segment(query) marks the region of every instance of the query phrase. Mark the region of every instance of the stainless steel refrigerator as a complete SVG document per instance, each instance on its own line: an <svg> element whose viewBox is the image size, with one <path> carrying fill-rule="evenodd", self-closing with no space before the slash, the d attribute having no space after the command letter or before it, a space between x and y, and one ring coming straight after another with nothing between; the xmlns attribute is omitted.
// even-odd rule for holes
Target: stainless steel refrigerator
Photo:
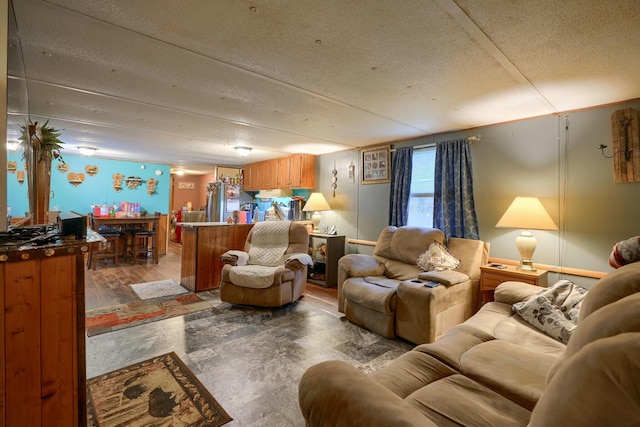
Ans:
<svg viewBox="0 0 640 427"><path fill-rule="evenodd" d="M243 191L241 186L237 185L232 185L219 181L211 183L207 183L207 196L206 217L208 222L226 222L228 218L232 216L234 210L240 210L241 204L252 202L252 197Z"/></svg>

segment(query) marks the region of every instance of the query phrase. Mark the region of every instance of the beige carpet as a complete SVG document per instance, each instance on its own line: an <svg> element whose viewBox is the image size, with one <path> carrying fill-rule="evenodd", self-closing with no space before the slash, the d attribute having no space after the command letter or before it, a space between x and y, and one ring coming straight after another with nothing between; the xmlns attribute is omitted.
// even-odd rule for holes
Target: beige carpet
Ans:
<svg viewBox="0 0 640 427"><path fill-rule="evenodd" d="M182 294L190 292L190 291L183 287L178 283L170 279L169 280L165 280L141 283L137 284L131 284L130 286L135 293L143 300L152 299L167 296Z"/></svg>
<svg viewBox="0 0 640 427"><path fill-rule="evenodd" d="M200 426L217 427L233 420L176 354L172 352L87 380L87 417L89 426L164 426L168 427L191 426Z"/></svg>

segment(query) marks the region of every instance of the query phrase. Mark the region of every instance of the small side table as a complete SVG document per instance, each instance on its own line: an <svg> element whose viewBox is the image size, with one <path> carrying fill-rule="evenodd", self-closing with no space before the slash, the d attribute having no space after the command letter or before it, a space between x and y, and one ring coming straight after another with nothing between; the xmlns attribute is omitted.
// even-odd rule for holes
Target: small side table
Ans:
<svg viewBox="0 0 640 427"><path fill-rule="evenodd" d="M308 268L307 275L307 281L316 284L327 287L337 287L337 276L338 260L344 255L345 249L345 236L309 233L309 243L310 253L314 262L313 266Z"/></svg>
<svg viewBox="0 0 640 427"><path fill-rule="evenodd" d="M493 267L490 265L481 266L480 291L483 304L494 300L494 290L500 283L508 281L516 281L523 282L537 286L546 287L548 283L548 271L539 269L535 271L520 270L516 266L508 265L504 268Z"/></svg>

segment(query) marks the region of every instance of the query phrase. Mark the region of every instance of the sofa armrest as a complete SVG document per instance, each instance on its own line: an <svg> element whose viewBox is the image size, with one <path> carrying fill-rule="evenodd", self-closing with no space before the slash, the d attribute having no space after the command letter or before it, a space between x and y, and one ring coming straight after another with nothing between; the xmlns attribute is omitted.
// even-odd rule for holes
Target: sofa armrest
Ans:
<svg viewBox="0 0 640 427"><path fill-rule="evenodd" d="M338 297L338 312L345 313L345 304L342 290L343 284L348 278L353 277L378 276L383 276L386 267L370 255L360 254L348 254L341 257L338 262L338 275L337 279Z"/></svg>
<svg viewBox="0 0 640 427"><path fill-rule="evenodd" d="M344 427L357 425L368 426L376 425L385 426L437 426L433 422L390 390L373 380L356 368L342 361L326 361L313 366L304 373L299 385L299 402L307 427L332 426Z"/></svg>
<svg viewBox="0 0 640 427"><path fill-rule="evenodd" d="M497 286L494 292L494 301L509 304L511 305L517 302L523 301L542 290L544 288L522 282L512 281L508 281L502 283Z"/></svg>
<svg viewBox="0 0 640 427"><path fill-rule="evenodd" d="M249 256L247 252L236 250L229 250L221 255L221 259L224 264L237 265L246 265L248 261Z"/></svg>
<svg viewBox="0 0 640 427"><path fill-rule="evenodd" d="M361 254L349 254L340 258L338 264L338 268L343 271L345 275L345 279L351 277L380 276L384 275L384 265L377 261L373 256Z"/></svg>
<svg viewBox="0 0 640 427"><path fill-rule="evenodd" d="M285 261L285 268L292 270L303 270L307 266L313 265L313 261L311 257L307 254L298 253L294 253L289 255Z"/></svg>

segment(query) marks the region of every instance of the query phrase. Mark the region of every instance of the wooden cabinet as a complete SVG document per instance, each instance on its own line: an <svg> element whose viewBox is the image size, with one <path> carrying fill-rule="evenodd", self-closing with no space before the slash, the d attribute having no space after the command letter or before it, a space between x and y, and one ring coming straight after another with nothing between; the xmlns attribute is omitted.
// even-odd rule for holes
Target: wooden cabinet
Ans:
<svg viewBox="0 0 640 427"><path fill-rule="evenodd" d="M254 191L274 189L278 188L301 189L311 189L315 187L315 155L307 154L296 154L294 155L273 160L248 164L244 166L245 191Z"/></svg>
<svg viewBox="0 0 640 427"><path fill-rule="evenodd" d="M345 236L330 235L324 234L309 234L309 245L314 265L307 270L307 281L311 283L318 284L327 287L337 287L337 282L338 260L344 255L345 245Z"/></svg>
<svg viewBox="0 0 640 427"><path fill-rule="evenodd" d="M224 264L221 259L221 255L228 250L243 250L247 235L254 224L217 224L215 225L204 225L182 226L181 235L182 250L181 267L181 284L194 292L198 292L218 288L221 280L221 271Z"/></svg>
<svg viewBox="0 0 640 427"><path fill-rule="evenodd" d="M245 191L259 191L257 178L258 174L258 170L257 163L253 163L251 164L246 164L244 167L244 182L243 187Z"/></svg>
<svg viewBox="0 0 640 427"><path fill-rule="evenodd" d="M500 283L508 281L517 281L539 286L546 287L548 282L548 271L544 270L528 271L519 269L515 266L508 265L503 268L498 268L490 264L481 267L480 292L481 290L482 303L493 301L493 294L495 289Z"/></svg>
<svg viewBox="0 0 640 427"><path fill-rule="evenodd" d="M85 352L84 256L88 251L97 249L98 242L90 243L79 241L72 244L52 245L31 250L17 251L0 254L0 277L2 288L0 303L2 310L0 317L0 375L2 379L0 389L0 426L86 426Z"/></svg>

